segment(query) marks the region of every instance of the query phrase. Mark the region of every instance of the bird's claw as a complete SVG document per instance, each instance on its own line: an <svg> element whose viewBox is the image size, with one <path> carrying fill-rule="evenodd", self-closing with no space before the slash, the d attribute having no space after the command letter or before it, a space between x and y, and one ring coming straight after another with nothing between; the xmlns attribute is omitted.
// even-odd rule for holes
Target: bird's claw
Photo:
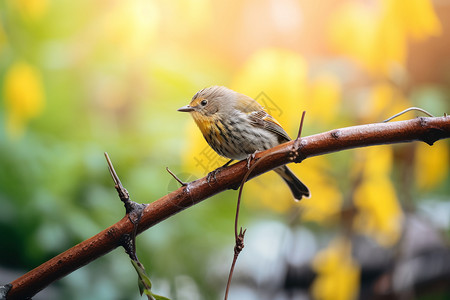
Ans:
<svg viewBox="0 0 450 300"><path fill-rule="evenodd" d="M259 151L255 151L254 153L248 155L247 160L247 169L250 169L251 162L255 159L256 153Z"/></svg>
<svg viewBox="0 0 450 300"><path fill-rule="evenodd" d="M224 167L220 167L208 173L207 177L206 178L208 184L210 184L213 178L215 182L216 180L217 182L216 174L221 171Z"/></svg>
<svg viewBox="0 0 450 300"><path fill-rule="evenodd" d="M210 185L211 180L214 179L214 181L217 181L216 175L221 171L227 167L232 161L233 163L233 159L230 159L230 160L223 165L224 166L219 167L216 169L208 173L207 178L207 183Z"/></svg>

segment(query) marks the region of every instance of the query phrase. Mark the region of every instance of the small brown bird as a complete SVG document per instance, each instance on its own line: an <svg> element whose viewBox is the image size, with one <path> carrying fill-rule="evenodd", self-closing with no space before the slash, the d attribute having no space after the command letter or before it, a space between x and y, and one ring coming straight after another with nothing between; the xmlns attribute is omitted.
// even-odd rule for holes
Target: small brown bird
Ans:
<svg viewBox="0 0 450 300"><path fill-rule="evenodd" d="M258 151L266 150L291 140L288 135L277 121L265 111L261 105L252 98L234 91L222 86L213 86L199 91L193 97L189 105L179 108L178 111L190 113L210 147L216 151L219 155L231 159L225 166L234 160L243 160ZM303 197L309 197L310 193L308 189L292 172L286 165L273 170L288 184L294 197L298 202Z"/></svg>

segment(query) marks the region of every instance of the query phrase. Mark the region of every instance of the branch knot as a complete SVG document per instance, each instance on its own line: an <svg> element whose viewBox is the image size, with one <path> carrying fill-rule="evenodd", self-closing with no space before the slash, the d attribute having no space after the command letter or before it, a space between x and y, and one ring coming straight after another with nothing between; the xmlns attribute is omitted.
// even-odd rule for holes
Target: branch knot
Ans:
<svg viewBox="0 0 450 300"><path fill-rule="evenodd" d="M234 249L235 256L239 255L239 253L243 250L244 246L244 238L246 230L245 228L243 231L241 226L240 231L240 232L237 238L236 239L236 243Z"/></svg>
<svg viewBox="0 0 450 300"><path fill-rule="evenodd" d="M302 150L305 146L307 142L301 138L299 138L295 140L292 146L292 149L290 153L290 160L296 163L299 163L308 157L304 154L303 154Z"/></svg>

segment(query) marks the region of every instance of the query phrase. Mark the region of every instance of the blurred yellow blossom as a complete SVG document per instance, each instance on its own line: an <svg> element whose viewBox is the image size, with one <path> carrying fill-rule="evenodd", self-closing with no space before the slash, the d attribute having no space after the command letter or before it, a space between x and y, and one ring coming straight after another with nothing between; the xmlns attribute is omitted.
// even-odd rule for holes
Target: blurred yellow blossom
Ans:
<svg viewBox="0 0 450 300"><path fill-rule="evenodd" d="M357 263L352 257L351 252L352 246L350 241L345 238L341 237L332 241L327 248L319 252L314 259L312 263L313 269L317 272L317 276L312 285L312 293L317 300L348 300L355 299L359 292L360 268Z"/></svg>
<svg viewBox="0 0 450 300"><path fill-rule="evenodd" d="M343 4L334 15L329 24L329 33L331 42L338 51L354 59L374 75L390 75L396 65L405 66L407 51L407 39L409 34L415 38L424 38L431 35L438 35L441 31L440 24L434 12L430 0L399 1L393 0L385 0L369 4L361 1L349 1Z"/></svg>
<svg viewBox="0 0 450 300"><path fill-rule="evenodd" d="M142 64L148 57L149 51L153 48L155 40L157 36L160 19L160 14L159 7L152 1L139 0L131 2L123 2L119 1L114 3L103 13L99 19L93 19L93 23L83 37L90 40L83 44L94 45L103 44L107 47L113 46L121 60Z"/></svg>
<svg viewBox="0 0 450 300"><path fill-rule="evenodd" d="M435 187L445 179L448 173L449 157L448 143L445 141L439 141L430 146L424 143L420 143L416 145L415 160L415 176L418 188L428 190Z"/></svg>
<svg viewBox="0 0 450 300"><path fill-rule="evenodd" d="M269 172L259 177L258 177L247 183L244 188L245 204L256 208L267 208L278 213L287 213L292 207L292 206L297 204L294 200L290 191L286 184L283 181L275 172Z"/></svg>
<svg viewBox="0 0 450 300"><path fill-rule="evenodd" d="M404 62L405 43L395 27L388 28L389 24L384 24L380 22L380 18L379 11L373 7L358 1L351 1L342 5L334 15L330 22L329 30L331 43L340 52L349 56L359 62L368 70L376 74L388 74L391 62Z"/></svg>
<svg viewBox="0 0 450 300"><path fill-rule="evenodd" d="M396 20L398 27L403 29L406 34L410 34L414 39L423 39L429 36L436 36L441 34L442 30L441 25L433 9L432 1L428 0L411 0L407 1L383 0L383 6L385 10L385 14Z"/></svg>
<svg viewBox="0 0 450 300"><path fill-rule="evenodd" d="M15 7L20 13L24 19L33 20L38 20L42 18L45 13L48 9L48 4L49 6L48 0L10 0L9 2L15 6Z"/></svg>
<svg viewBox="0 0 450 300"><path fill-rule="evenodd" d="M212 5L211 1L207 0L178 0L172 2L168 6L166 1L159 1L160 5L166 8L164 10L171 10L171 15L168 19L175 20L182 23L186 25L182 28L177 28L180 34L185 34L190 31L191 35L193 31L208 29L211 21L212 15Z"/></svg>
<svg viewBox="0 0 450 300"><path fill-rule="evenodd" d="M359 211L354 221L354 227L356 231L372 236L379 243L384 246L391 246L396 243L401 234L403 217L402 210L399 204L394 187L390 179L390 174L393 157L392 148L388 146L381 146L364 149L355 150L357 153L357 159L354 168L361 181L354 191L354 204Z"/></svg>
<svg viewBox="0 0 450 300"><path fill-rule="evenodd" d="M6 112L6 126L8 134L12 137L16 137L20 136L29 120L36 117L42 112L44 105L44 93L40 71L34 67L24 62L15 62L10 68L5 75L4 86L4 97Z"/></svg>
<svg viewBox="0 0 450 300"><path fill-rule="evenodd" d="M354 168L359 171L364 179L370 179L378 177L389 176L392 167L393 157L392 147L388 146L378 146L376 147L372 147L361 149L356 149L356 160L354 166Z"/></svg>
<svg viewBox="0 0 450 300"><path fill-rule="evenodd" d="M240 71L236 75L231 85L231 88L256 99L262 105L275 107L270 113L280 122L286 131L291 134L289 128L297 128L302 110L304 110L307 104L307 75L308 67L305 59L299 54L295 52L283 49L275 48L267 48L258 51L249 58Z"/></svg>
<svg viewBox="0 0 450 300"><path fill-rule="evenodd" d="M339 81L333 74L320 74L310 85L310 97L308 97L309 107L307 114L312 116L313 120L323 123L325 125L331 124L339 114L338 114L341 103L341 87Z"/></svg>
<svg viewBox="0 0 450 300"><path fill-rule="evenodd" d="M303 199L298 203L291 203L294 205L300 206L302 210L302 220L320 223L328 223L336 220L339 215L342 205L343 197L336 180L331 173L333 167L324 156L307 159L298 166L294 166L292 167L295 172L309 188L311 192L311 198L307 199Z"/></svg>
<svg viewBox="0 0 450 300"><path fill-rule="evenodd" d="M244 196L247 200L243 203L252 207L261 208L267 208L278 213L284 213L288 212L294 207L299 207L301 210L301 217L304 222L314 222L324 224L328 224L337 220L343 202L342 194L337 185L336 181L330 174L330 166L327 159L323 157L315 157L304 161L300 164L290 164L289 167L308 187L311 191L312 197L308 199L303 199L299 202L295 202L289 189L277 174L270 172L247 183L244 189ZM227 162L224 159L221 163ZM247 194L253 197L246 197Z"/></svg>
<svg viewBox="0 0 450 300"><path fill-rule="evenodd" d="M402 92L398 88L387 82L380 82L370 87L369 94L367 101L360 101L357 105L357 114L361 120L361 121L365 123L380 122L405 109L412 106L409 100L405 98ZM410 114L406 114L395 119L395 120L408 119L412 118Z"/></svg>

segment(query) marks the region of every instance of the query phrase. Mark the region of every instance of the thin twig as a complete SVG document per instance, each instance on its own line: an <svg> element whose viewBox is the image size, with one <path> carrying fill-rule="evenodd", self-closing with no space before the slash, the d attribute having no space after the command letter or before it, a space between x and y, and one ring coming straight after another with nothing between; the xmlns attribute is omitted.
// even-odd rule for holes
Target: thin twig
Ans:
<svg viewBox="0 0 450 300"><path fill-rule="evenodd" d="M241 226L240 228L239 235L237 230L238 226L238 222L240 207L241 200L243 188L244 185L251 173L259 163L271 154L267 154L262 157L254 164L249 168L242 180L239 189L237 204L235 219L234 229L235 233L235 242L234 255L227 282L225 297L224 299L227 300L232 277L237 259L240 253L244 247L244 238L246 230L247 229L243 230ZM301 136L306 111L303 111L296 141L299 141Z"/></svg>
<svg viewBox="0 0 450 300"><path fill-rule="evenodd" d="M142 216L143 210L148 205L144 204L139 204L131 200L128 192L123 186L116 172L107 152L104 153L108 166L108 168L115 184L115 187L119 195L119 197L124 204L126 209L126 213L129 219L133 224L133 230L131 234L127 234L122 237L122 245L132 260L133 260L140 264L136 254L136 244L135 240L136 238L138 225Z"/></svg>
<svg viewBox="0 0 450 300"><path fill-rule="evenodd" d="M398 113L383 121L382 123L384 123L388 122L397 117L401 116L401 115L413 110L422 112L423 113L430 117L435 117L432 114L423 109L416 107L411 107L409 108L404 110Z"/></svg>
<svg viewBox="0 0 450 300"><path fill-rule="evenodd" d="M139 260L136 251L136 238L137 234L138 226L143 214L146 204L139 204L131 200L128 192L123 186L119 178L109 157L109 155L105 152L104 154L106 158L109 170L115 184L115 187L119 195L119 197L124 204L128 218L133 225L133 229L131 233L127 233L123 234L120 238L120 243L131 260L135 262L135 267L139 277L140 281L144 286L146 290L150 291L151 287L147 284L146 280L142 280L141 276L145 275L145 268ZM148 299L155 299L150 295L146 294Z"/></svg>
<svg viewBox="0 0 450 300"><path fill-rule="evenodd" d="M306 111L303 111L301 119L299 128L298 133L296 140L299 140L301 136L302 131L304 122L304 118L305 118Z"/></svg>
<svg viewBox="0 0 450 300"><path fill-rule="evenodd" d="M255 162L248 170L244 176L242 180L239 188L235 219L234 229L235 233L235 240L234 255L233 259L228 278L225 295L225 300L227 300L230 286L231 284L231 279L233 275L235 265L238 257L240 253L244 247L244 240L245 234L247 229L240 227L239 234L237 229L238 225L239 214L241 201L243 188L245 183L248 179L250 175L257 165L261 163L265 158L269 157L272 153L268 153Z"/></svg>
<svg viewBox="0 0 450 300"><path fill-rule="evenodd" d="M240 253L244 247L244 237L247 229L242 230L241 226L240 231L238 237L235 242L236 242L234 249L234 254L232 264L230 268L229 274L227 282L225 297L224 299L227 300L228 298L229 290L231 283L232 276L233 274L237 259Z"/></svg>
<svg viewBox="0 0 450 300"><path fill-rule="evenodd" d="M126 212L129 213L132 209L130 206L130 197L128 192L123 186L116 172L107 152L104 152L105 157L107 161L108 167L109 170L115 184L115 188L117 191L119 195L119 197L124 204L126 209Z"/></svg>
<svg viewBox="0 0 450 300"><path fill-rule="evenodd" d="M166 171L178 182L179 182L181 186L185 186L189 183L184 182L180 179L179 179L177 175L172 172L168 167L166 167Z"/></svg>
<svg viewBox="0 0 450 300"><path fill-rule="evenodd" d="M118 177L113 165L111 161L107 152L104 152L105 157L107 161L109 171L112 177L115 184L116 185L121 185L121 183L119 177Z"/></svg>

